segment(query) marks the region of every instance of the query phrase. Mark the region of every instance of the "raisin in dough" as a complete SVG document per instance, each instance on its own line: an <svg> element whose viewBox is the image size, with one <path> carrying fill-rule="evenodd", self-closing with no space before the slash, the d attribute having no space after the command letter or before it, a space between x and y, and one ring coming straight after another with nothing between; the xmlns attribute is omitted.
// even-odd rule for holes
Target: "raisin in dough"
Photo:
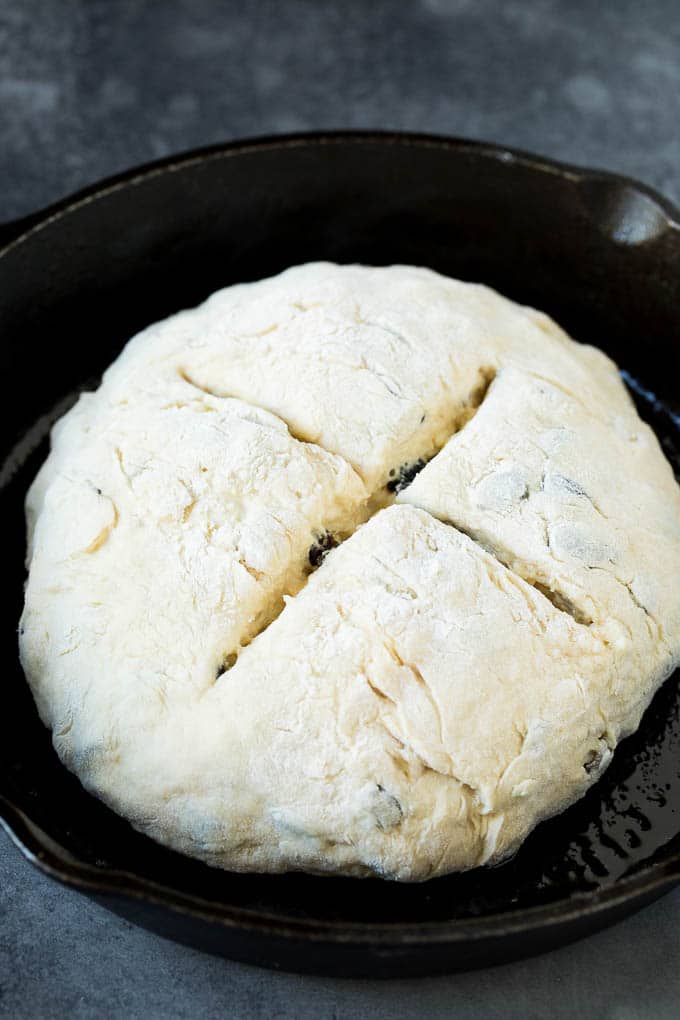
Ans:
<svg viewBox="0 0 680 1020"><path fill-rule="evenodd" d="M27 496L29 575L20 635L22 665L60 757L90 790L159 842L223 868L274 872L292 869L417 880L500 860L515 850L535 825L580 797L608 765L618 740L636 728L650 697L680 659L680 491L652 431L640 421L613 365L600 350L571 341L549 318L490 291L411 267L374 268L317 264L291 269L274 279L220 290L199 307L152 326L130 341L95 393L87 393L53 429L52 450Z"/></svg>

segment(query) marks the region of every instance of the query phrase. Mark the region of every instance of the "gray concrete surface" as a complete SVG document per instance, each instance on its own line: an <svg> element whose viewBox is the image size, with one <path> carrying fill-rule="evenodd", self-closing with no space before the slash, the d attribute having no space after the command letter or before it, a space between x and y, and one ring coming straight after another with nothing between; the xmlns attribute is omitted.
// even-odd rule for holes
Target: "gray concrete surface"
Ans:
<svg viewBox="0 0 680 1020"><path fill-rule="evenodd" d="M166 153L232 137L325 127L380 127L444 132L508 143L572 161L630 173L680 200L680 9L676 1L590 0L413 0L304 0L219 3L215 0L0 0L0 220L23 214L101 176ZM680 998L680 891L609 931L540 958L484 972L419 982L345 982L273 974L207 957L139 930L36 873L0 834L0 1016L12 1018L73 1017L497 1017L610 1018L614 1020L677 1017Z"/></svg>

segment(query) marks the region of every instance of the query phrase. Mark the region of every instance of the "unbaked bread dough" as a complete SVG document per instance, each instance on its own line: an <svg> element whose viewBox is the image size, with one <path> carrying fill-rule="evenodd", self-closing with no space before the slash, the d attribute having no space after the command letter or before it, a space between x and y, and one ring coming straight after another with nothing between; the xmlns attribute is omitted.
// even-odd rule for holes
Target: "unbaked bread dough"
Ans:
<svg viewBox="0 0 680 1020"><path fill-rule="evenodd" d="M647 703L680 659L680 491L653 433L639 418L611 361L600 350L571 341L546 315L510 302L488 288L445 278L423 268L311 265L293 268L270 280L223 289L201 305L150 327L130 341L95 393L86 393L53 430L52 450L27 495L29 577L19 639L24 670L59 755L90 790L156 840L222 868L274 872L293 869L415 881L500 860L513 852L537 823L575 801L603 773L619 740L636 728Z"/></svg>

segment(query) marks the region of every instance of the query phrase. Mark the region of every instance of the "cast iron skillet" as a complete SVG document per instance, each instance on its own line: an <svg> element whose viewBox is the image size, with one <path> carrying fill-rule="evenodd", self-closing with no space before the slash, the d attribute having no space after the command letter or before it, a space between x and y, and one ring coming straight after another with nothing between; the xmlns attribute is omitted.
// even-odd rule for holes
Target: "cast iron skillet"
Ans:
<svg viewBox="0 0 680 1020"><path fill-rule="evenodd" d="M636 734L621 745L608 772L580 803L537 829L510 864L417 885L304 876L242 876L216 871L157 846L92 798L59 763L36 713L16 658L16 625L23 597L23 493L46 452L48 426L107 365L134 331L235 281L256 279L308 260L415 263L464 279L484 281L513 298L551 312L576 338L600 345L625 367L644 416L655 426L676 466L680 465L680 420L670 406L680 367L680 217L664 199L632 180L557 164L526 154L460 140L410 135L352 133L274 138L220 146L174 158L124 174L2 230L0 258L0 317L6 397L0 408L0 511L4 536L5 609L0 620L0 652L6 675L1 689L0 812L5 826L25 855L44 871L159 933L227 956L297 971L362 975L425 975L490 964L545 950L611 923L662 894L680 880L680 691L676 675L659 691Z"/></svg>

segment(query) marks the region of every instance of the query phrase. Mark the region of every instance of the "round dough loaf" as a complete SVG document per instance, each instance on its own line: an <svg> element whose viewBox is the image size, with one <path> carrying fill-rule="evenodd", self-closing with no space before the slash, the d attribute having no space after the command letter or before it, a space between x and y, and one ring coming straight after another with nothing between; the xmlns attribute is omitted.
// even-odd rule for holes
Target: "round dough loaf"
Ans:
<svg viewBox="0 0 680 1020"><path fill-rule="evenodd" d="M59 755L88 788L152 838L221 868L275 872L293 869L416 880L499 861L513 852L536 824L579 798L606 768L618 740L635 729L654 691L678 663L680 648L680 491L653 433L639 418L612 363L600 350L571 341L546 315L510 302L488 288L450 280L425 269L311 264L258 283L231 287L134 337L103 378L54 428L51 452L28 493L29 573L20 636L23 667Z"/></svg>

